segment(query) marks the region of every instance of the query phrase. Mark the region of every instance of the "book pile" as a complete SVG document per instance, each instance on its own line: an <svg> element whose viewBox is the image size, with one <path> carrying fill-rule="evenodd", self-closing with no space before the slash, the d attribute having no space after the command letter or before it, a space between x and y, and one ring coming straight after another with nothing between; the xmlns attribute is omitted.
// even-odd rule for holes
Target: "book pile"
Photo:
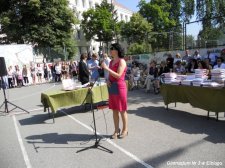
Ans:
<svg viewBox="0 0 225 168"><path fill-rule="evenodd" d="M202 78L197 78L192 81L193 86L201 86L204 81L204 79Z"/></svg>
<svg viewBox="0 0 225 168"><path fill-rule="evenodd" d="M225 69L212 69L211 72L211 80L215 82L222 83L224 83L225 79Z"/></svg>
<svg viewBox="0 0 225 168"><path fill-rule="evenodd" d="M195 69L195 78L199 79L197 78L203 79L207 79L208 78L207 74L207 70L205 69Z"/></svg>
<svg viewBox="0 0 225 168"><path fill-rule="evenodd" d="M171 84L173 82L178 81L176 80L177 74L175 73L164 73L164 82L167 84Z"/></svg>

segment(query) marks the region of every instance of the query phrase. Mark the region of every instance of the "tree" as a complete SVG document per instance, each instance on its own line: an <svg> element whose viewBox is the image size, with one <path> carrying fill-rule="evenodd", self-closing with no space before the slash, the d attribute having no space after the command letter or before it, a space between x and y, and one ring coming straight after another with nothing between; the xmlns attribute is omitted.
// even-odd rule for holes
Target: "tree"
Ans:
<svg viewBox="0 0 225 168"><path fill-rule="evenodd" d="M81 21L81 25L82 29L84 32L85 37L87 40L91 40L91 39L95 40L99 42L104 42L108 44L108 42L112 41L116 31L116 25L117 19L115 16L116 14L113 6L106 1L108 0L103 0L101 4L95 6L95 9L92 8L83 13L83 20Z"/></svg>
<svg viewBox="0 0 225 168"><path fill-rule="evenodd" d="M139 54L150 53L152 51L151 46L150 46L146 43L133 43L129 46L128 51L128 53L131 54Z"/></svg>
<svg viewBox="0 0 225 168"><path fill-rule="evenodd" d="M75 52L75 42L73 38L73 25L77 23L77 20L74 15L71 9L69 8L67 0L57 0L59 1L51 0L46 1L36 0L26 0L28 1L20 0L11 0L9 4L8 10L0 13L0 23L2 26L2 33L5 33L7 36L5 43L9 43L28 44L38 45L38 47L47 47L56 48L65 46L68 49L69 57L73 56Z"/></svg>
<svg viewBox="0 0 225 168"><path fill-rule="evenodd" d="M165 0L151 0L151 1L147 3L145 0L141 0L139 3L140 10L139 11L142 16L149 22L152 23L153 27L154 37L156 39L155 42L152 43L153 50L159 47L162 48L169 48L168 42L169 40L169 34L164 32L170 32L172 27L176 26L176 19L175 19L171 17L170 19L171 4L170 4Z"/></svg>
<svg viewBox="0 0 225 168"><path fill-rule="evenodd" d="M135 13L130 19L130 21L126 23L122 23L121 30L121 35L126 38L129 43L137 43L141 44L141 43L145 42L149 44L149 43L151 39L151 35L150 34L153 27L151 23L150 23L142 17L139 13Z"/></svg>
<svg viewBox="0 0 225 168"><path fill-rule="evenodd" d="M197 0L196 2L197 18L201 20L202 20L203 29L202 30L199 34L199 35L203 41L205 43L210 40L213 41L214 39L214 41L218 39L224 34L225 18L225 10L224 12L225 5L225 1L223 0L216 0L218 1L210 0Z"/></svg>

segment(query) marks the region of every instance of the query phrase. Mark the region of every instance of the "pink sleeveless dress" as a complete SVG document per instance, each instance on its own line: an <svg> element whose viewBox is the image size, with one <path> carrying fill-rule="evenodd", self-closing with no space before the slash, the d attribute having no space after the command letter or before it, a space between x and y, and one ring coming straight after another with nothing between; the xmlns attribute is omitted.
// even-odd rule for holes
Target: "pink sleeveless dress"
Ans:
<svg viewBox="0 0 225 168"><path fill-rule="evenodd" d="M122 75L119 79L114 78L113 76L109 74L109 80L111 83L116 82L118 87L118 94L109 94L109 109L116 110L122 112L127 111L127 88L125 80L125 76L127 68L126 66ZM113 61L110 62L109 68L115 72L117 72L118 67L121 60L121 58L118 62L113 65L112 66Z"/></svg>

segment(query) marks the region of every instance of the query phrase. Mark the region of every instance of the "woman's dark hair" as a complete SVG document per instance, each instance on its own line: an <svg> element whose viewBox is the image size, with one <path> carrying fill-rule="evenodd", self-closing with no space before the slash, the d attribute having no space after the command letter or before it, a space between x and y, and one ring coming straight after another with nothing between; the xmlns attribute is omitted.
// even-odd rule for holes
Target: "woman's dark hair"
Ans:
<svg viewBox="0 0 225 168"><path fill-rule="evenodd" d="M85 60L83 59L87 58L87 54L86 53L82 53L80 57L80 60Z"/></svg>
<svg viewBox="0 0 225 168"><path fill-rule="evenodd" d="M118 57L120 58L124 58L124 51L120 44L118 43L113 43L112 45L111 43L111 48L112 48L118 51Z"/></svg>
<svg viewBox="0 0 225 168"><path fill-rule="evenodd" d="M201 64L203 69L207 69L206 63L205 62L201 60L202 61L198 61L198 65L200 63Z"/></svg>
<svg viewBox="0 0 225 168"><path fill-rule="evenodd" d="M220 62L224 62L224 59L221 57L217 57L216 61L219 59L222 61Z"/></svg>

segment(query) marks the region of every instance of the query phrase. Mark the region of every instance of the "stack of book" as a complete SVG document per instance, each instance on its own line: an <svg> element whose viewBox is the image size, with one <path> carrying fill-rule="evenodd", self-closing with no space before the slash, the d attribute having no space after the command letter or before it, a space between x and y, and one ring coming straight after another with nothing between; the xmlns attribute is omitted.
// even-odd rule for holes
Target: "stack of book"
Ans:
<svg viewBox="0 0 225 168"><path fill-rule="evenodd" d="M164 73L164 82L167 84L171 84L173 82L178 81L176 80L177 74L175 73Z"/></svg>
<svg viewBox="0 0 225 168"><path fill-rule="evenodd" d="M211 80L215 82L222 83L224 83L225 79L225 69L215 69L211 70Z"/></svg>
<svg viewBox="0 0 225 168"><path fill-rule="evenodd" d="M205 74L207 74L207 70L205 69L195 69L195 78L199 79L198 78L202 79L206 79L209 77Z"/></svg>

